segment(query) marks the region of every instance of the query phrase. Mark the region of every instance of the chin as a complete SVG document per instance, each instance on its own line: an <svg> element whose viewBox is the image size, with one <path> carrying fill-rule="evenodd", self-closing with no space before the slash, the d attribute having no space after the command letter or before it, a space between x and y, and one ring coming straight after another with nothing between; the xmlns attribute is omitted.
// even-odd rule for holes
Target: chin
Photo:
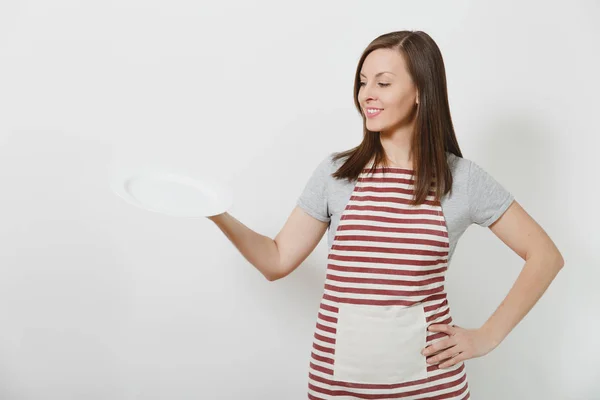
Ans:
<svg viewBox="0 0 600 400"><path fill-rule="evenodd" d="M381 126L384 124L380 123L382 122L376 121L367 120L366 123L367 126Z"/></svg>
<svg viewBox="0 0 600 400"><path fill-rule="evenodd" d="M367 123L366 126L368 130L375 132L379 132L386 129L384 125L379 123L375 124L371 124Z"/></svg>

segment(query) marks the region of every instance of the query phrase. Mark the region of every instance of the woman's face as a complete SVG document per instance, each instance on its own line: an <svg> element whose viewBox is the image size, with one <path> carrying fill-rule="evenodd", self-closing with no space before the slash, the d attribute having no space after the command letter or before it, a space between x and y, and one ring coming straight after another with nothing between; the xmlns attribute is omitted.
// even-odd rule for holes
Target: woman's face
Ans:
<svg viewBox="0 0 600 400"><path fill-rule="evenodd" d="M414 123L414 119L416 108L417 90L407 69L404 59L397 50L385 49L376 49L368 55L363 64L360 77L360 88L358 94L358 99L365 117L367 129L374 132L391 133L399 128ZM373 114L371 109L381 109Z"/></svg>

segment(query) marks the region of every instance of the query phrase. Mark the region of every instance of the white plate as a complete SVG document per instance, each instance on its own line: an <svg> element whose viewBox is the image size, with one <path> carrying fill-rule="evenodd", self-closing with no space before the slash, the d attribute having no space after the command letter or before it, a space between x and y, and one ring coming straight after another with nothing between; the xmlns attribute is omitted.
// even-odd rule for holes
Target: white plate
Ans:
<svg viewBox="0 0 600 400"><path fill-rule="evenodd" d="M121 167L112 171L111 188L116 194L131 204L147 210L177 217L205 217L219 214L225 212L231 207L233 200L233 194L227 185L218 183L214 180L208 177L197 178L174 170L157 167L147 167L131 168Z"/></svg>

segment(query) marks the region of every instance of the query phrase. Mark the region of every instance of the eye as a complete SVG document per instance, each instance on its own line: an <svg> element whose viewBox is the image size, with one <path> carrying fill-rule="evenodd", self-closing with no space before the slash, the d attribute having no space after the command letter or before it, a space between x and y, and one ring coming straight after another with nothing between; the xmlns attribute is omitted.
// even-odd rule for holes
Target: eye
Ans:
<svg viewBox="0 0 600 400"><path fill-rule="evenodd" d="M380 83L378 84L382 87L386 87L390 85L389 83ZM364 86L365 83L364 82L360 82L359 86L362 86L360 87Z"/></svg>

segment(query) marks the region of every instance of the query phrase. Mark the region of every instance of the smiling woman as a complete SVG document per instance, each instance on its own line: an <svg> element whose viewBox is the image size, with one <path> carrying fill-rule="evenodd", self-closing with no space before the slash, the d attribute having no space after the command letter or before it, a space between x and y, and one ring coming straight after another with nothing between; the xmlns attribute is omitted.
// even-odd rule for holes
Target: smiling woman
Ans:
<svg viewBox="0 0 600 400"><path fill-rule="evenodd" d="M462 157L450 117L443 60L436 43L424 32L399 31L380 36L369 45L360 59L355 80L354 102L363 119L363 142L353 149L326 157L316 169L298 199L297 205L309 215L329 226L327 273L317 318L309 367L308 399L319 400L340 397L346 399L469 399L470 395L465 360L483 355L495 348L539 297L564 262L553 243L515 201L513 195L477 164ZM489 227L518 254L537 253L536 259L552 266L543 274L530 273L540 269L532 260L525 264L530 278L522 278L511 292L502 308L479 329L464 329L454 324L445 287L445 276L459 238L471 223Z"/></svg>

